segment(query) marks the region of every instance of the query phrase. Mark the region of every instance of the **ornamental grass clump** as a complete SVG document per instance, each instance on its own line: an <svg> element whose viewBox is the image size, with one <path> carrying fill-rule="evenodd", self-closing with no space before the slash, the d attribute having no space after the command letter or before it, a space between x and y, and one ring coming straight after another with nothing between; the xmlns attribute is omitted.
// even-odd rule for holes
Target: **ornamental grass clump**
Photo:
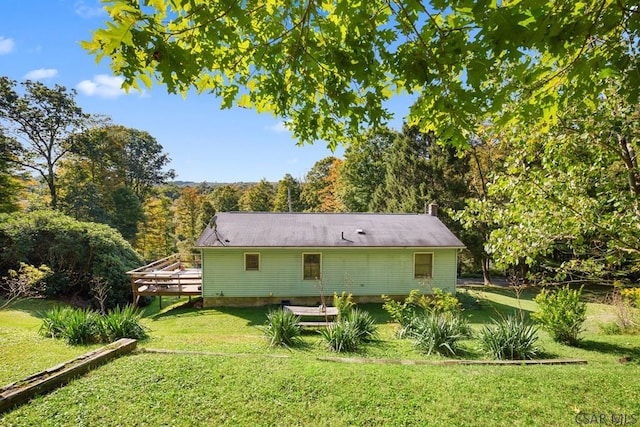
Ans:
<svg viewBox="0 0 640 427"><path fill-rule="evenodd" d="M537 329L532 322L518 315L511 315L497 319L492 319L491 325L484 325L479 332L477 336L480 349L495 359L504 360L517 360L534 359L539 355L540 350L536 345L538 338Z"/></svg>
<svg viewBox="0 0 640 427"><path fill-rule="evenodd" d="M586 318L586 303L580 300L582 289L572 289L568 286L557 289L551 292L544 288L533 300L539 305L539 310L532 314L533 319L540 324L542 328L549 332L554 341L571 345L576 345L579 341L579 335L582 331L583 324Z"/></svg>
<svg viewBox="0 0 640 427"><path fill-rule="evenodd" d="M55 338L61 338L66 340L68 344L74 345L81 344L86 344L100 341L100 335L101 328L99 315L90 309L74 309L58 306L43 313L43 322L40 329L41 334Z"/></svg>
<svg viewBox="0 0 640 427"><path fill-rule="evenodd" d="M400 330L399 336L402 338L407 338L413 341L414 346L424 353L428 355L435 353L448 356L453 356L457 354L459 341L468 338L472 337L472 331L466 318L460 313L445 313L425 312L424 314L417 316L408 324Z"/></svg>
<svg viewBox="0 0 640 427"><path fill-rule="evenodd" d="M369 312L361 310L357 308L353 308L347 316L347 322L351 323L357 334L360 341L365 343L370 342L377 341L379 337L377 325L374 319Z"/></svg>
<svg viewBox="0 0 640 427"><path fill-rule="evenodd" d="M123 307L117 306L101 319L101 334L104 341L108 342L117 340L121 338L143 339L148 337L147 330L139 323L142 317L142 311L130 305Z"/></svg>
<svg viewBox="0 0 640 427"><path fill-rule="evenodd" d="M301 333L301 329L299 325L300 317L287 310L279 309L270 311L267 315L267 320L266 324L262 329L265 336L268 340L270 346L278 346L291 347L302 343Z"/></svg>
<svg viewBox="0 0 640 427"><path fill-rule="evenodd" d="M60 306L56 306L39 315L42 317L42 324L40 328L40 334L52 338L62 338L65 327L65 321L72 309L67 307Z"/></svg>
<svg viewBox="0 0 640 427"><path fill-rule="evenodd" d="M91 309L75 309L68 307L57 306L42 314L43 321L40 330L41 334L49 337L66 339L67 343L72 345L102 342L107 343L122 338L142 339L147 337L146 331L139 323L143 313L129 305L123 309L117 308L103 316Z"/></svg>
<svg viewBox="0 0 640 427"><path fill-rule="evenodd" d="M368 312L353 308L347 316L319 331L322 336L331 350L337 352L352 352L358 350L362 344L378 340L378 333L377 326L374 319Z"/></svg>
<svg viewBox="0 0 640 427"><path fill-rule="evenodd" d="M355 324L348 321L341 321L329 325L319 331L331 350L338 352L353 352L359 349L362 342L361 332L357 328Z"/></svg>

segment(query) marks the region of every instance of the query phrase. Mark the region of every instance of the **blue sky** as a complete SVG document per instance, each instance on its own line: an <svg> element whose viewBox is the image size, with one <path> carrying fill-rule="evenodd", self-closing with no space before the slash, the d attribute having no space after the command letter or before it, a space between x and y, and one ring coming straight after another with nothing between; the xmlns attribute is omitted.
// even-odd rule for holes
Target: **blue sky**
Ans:
<svg viewBox="0 0 640 427"><path fill-rule="evenodd" d="M59 84L77 90L76 102L86 112L110 116L114 123L149 132L161 144L172 159L170 167L177 172L177 180L219 182L257 181L264 178L275 182L288 173L301 180L315 162L329 155L342 156L341 147L334 153L327 149L324 142L298 147L296 141L276 117L244 109L221 110L219 100L210 95L190 96L185 99L178 95L169 95L163 86L156 85L142 94L134 91L127 94L119 88L121 80L113 76L106 61L96 64L95 59L80 47L80 41L90 39L92 30L102 27L107 17L99 2L94 0L22 0L11 2L0 16L0 74L20 82L27 79L38 80L49 86ZM389 126L399 129L408 109L406 101L394 102L397 117Z"/></svg>

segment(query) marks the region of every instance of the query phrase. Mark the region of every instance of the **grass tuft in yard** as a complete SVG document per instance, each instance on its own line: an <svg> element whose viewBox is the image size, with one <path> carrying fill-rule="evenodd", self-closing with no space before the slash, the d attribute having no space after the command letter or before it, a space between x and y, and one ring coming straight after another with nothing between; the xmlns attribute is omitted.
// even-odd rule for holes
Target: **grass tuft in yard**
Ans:
<svg viewBox="0 0 640 427"><path fill-rule="evenodd" d="M298 345L302 343L301 333L301 329L299 325L300 318L288 310L278 309L270 311L267 315L267 320L266 324L263 328L264 335L268 340L270 346L279 346L290 347Z"/></svg>
<svg viewBox="0 0 640 427"><path fill-rule="evenodd" d="M399 336L405 338L411 339L415 347L425 354L429 355L433 353L449 356L456 356L458 348L458 342L466 338L470 338L472 334L468 321L461 313L454 312L450 313L426 312L424 314L414 317L412 321L400 330Z"/></svg>
<svg viewBox="0 0 640 427"><path fill-rule="evenodd" d="M480 349L493 358L501 360L515 360L534 359L540 354L540 350L536 345L538 338L538 331L534 324L523 316L511 314L507 316L496 319L492 319L492 323L482 327L477 335L479 343Z"/></svg>

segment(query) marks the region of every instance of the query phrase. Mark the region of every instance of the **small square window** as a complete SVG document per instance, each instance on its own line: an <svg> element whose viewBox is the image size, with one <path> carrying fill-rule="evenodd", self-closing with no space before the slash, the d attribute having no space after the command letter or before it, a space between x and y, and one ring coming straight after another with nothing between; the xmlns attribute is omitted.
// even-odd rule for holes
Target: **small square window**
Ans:
<svg viewBox="0 0 640 427"><path fill-rule="evenodd" d="M251 253L252 254L249 253L245 254L245 271L259 271L260 269L260 256L259 254Z"/></svg>
<svg viewBox="0 0 640 427"><path fill-rule="evenodd" d="M421 279L427 279L432 277L433 254L429 253L414 253L414 278Z"/></svg>

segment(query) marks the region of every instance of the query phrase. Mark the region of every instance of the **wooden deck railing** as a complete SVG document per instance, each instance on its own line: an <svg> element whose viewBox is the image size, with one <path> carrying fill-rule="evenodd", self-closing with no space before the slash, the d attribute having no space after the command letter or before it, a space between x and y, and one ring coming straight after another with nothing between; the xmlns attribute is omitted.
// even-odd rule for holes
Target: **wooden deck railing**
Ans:
<svg viewBox="0 0 640 427"><path fill-rule="evenodd" d="M160 308L162 304L161 296L201 295L202 277L200 255L185 256L180 254L174 254L133 270L126 273L131 277L132 290L134 299L134 305L137 305L141 296L160 296Z"/></svg>

